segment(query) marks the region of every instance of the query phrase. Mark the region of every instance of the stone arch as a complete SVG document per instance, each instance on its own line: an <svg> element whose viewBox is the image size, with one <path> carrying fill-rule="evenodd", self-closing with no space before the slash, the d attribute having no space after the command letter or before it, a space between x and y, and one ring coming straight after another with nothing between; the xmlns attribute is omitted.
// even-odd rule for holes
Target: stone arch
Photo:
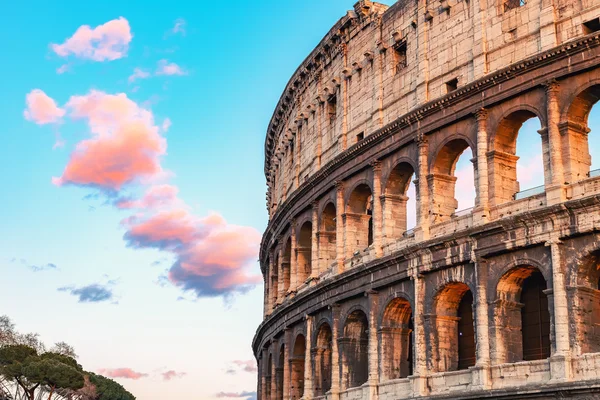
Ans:
<svg viewBox="0 0 600 400"><path fill-rule="evenodd" d="M314 396L323 396L331 389L332 375L332 328L328 321L322 321L317 327L315 339L315 347L312 351L312 358L314 361Z"/></svg>
<svg viewBox="0 0 600 400"><path fill-rule="evenodd" d="M345 222L346 252L346 257L350 259L355 251L362 251L372 244L373 238L372 209L372 189L366 182L360 182L354 186L348 197L346 204L346 212L344 215Z"/></svg>
<svg viewBox="0 0 600 400"><path fill-rule="evenodd" d="M570 296L572 312L572 317L574 322L576 335L576 343L580 353L596 353L600 352L600 247L596 247L593 251L584 252L585 255L578 260L576 266L576 285L570 288L572 295Z"/></svg>
<svg viewBox="0 0 600 400"><path fill-rule="evenodd" d="M442 286L437 292L433 299L431 320L432 324L432 346L434 370L441 372L465 369L474 365L476 361L475 346L475 333L473 313L473 294L467 283L452 281Z"/></svg>
<svg viewBox="0 0 600 400"><path fill-rule="evenodd" d="M589 135L596 135L600 133L595 130L590 129L589 122L589 116L594 106L600 99L600 83L597 81L588 83L588 84L578 89L575 95L570 98L566 108L563 113L563 117L559 126L562 141L564 174L566 183L572 183L585 179L589 177L592 164L592 158L589 144L590 140Z"/></svg>
<svg viewBox="0 0 600 400"><path fill-rule="evenodd" d="M368 378L368 320L367 315L361 308L357 308L346 317L343 329L343 335L340 339L340 344L342 359L342 389L346 389L359 386L365 383Z"/></svg>
<svg viewBox="0 0 600 400"><path fill-rule="evenodd" d="M290 360L291 373L290 398L292 400L297 400L302 398L304 394L304 372L305 364L306 342L304 334L298 334L295 339L292 351L292 356Z"/></svg>
<svg viewBox="0 0 600 400"><path fill-rule="evenodd" d="M312 272L312 221L305 221L300 227L297 237L297 244L296 248L297 256L297 277L299 285L306 281L310 276Z"/></svg>
<svg viewBox="0 0 600 400"><path fill-rule="evenodd" d="M409 198L407 192L415 174L415 170L412 164L404 161L399 161L390 172L383 186L382 206L383 216L383 229L385 237L389 240L399 238L407 231L407 219L408 218L407 205Z"/></svg>
<svg viewBox="0 0 600 400"><path fill-rule="evenodd" d="M413 369L413 351L412 347L413 341L412 334L414 326L411 303L405 298L401 297L396 297L387 304L382 315L381 324L381 379L386 380L402 378L412 375Z"/></svg>
<svg viewBox="0 0 600 400"><path fill-rule="evenodd" d="M495 350L494 359L499 363L544 359L550 356L550 314L547 297L544 291L548 286L546 279L540 269L530 264L520 264L510 269L502 275L496 286L496 298L494 310Z"/></svg>
<svg viewBox="0 0 600 400"><path fill-rule="evenodd" d="M459 159L467 149L473 149L469 139L461 136L452 136L440 145L430 167L430 173L428 176L428 182L430 189L431 214L433 223L443 222L451 218L458 206L458 202L456 198L456 186L457 178L455 173L456 165Z"/></svg>
<svg viewBox="0 0 600 400"><path fill-rule="evenodd" d="M318 242L319 256L319 271L326 271L329 266L336 260L337 226L337 211L334 202L328 201L321 210L319 217Z"/></svg>
<svg viewBox="0 0 600 400"><path fill-rule="evenodd" d="M523 188L518 180L517 171L517 162L519 158L517 154L517 139L521 128L525 122L533 118L539 119L542 128L546 126L544 116L535 107L526 105L510 108L500 119L492 134L487 159L489 168L490 190L489 196L492 204L496 205L512 201ZM542 135L542 150L543 162L539 168L544 171L544 181L546 185L550 180L548 147L547 129L542 129L538 132Z"/></svg>

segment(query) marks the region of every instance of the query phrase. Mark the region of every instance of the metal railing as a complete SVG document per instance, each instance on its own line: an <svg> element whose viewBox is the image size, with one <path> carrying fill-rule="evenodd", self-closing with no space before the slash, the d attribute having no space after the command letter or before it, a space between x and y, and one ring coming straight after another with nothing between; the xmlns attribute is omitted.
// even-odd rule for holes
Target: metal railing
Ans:
<svg viewBox="0 0 600 400"><path fill-rule="evenodd" d="M452 217L455 218L462 217L471 214L474 208L475 207L471 207L469 208L457 211L452 214Z"/></svg>
<svg viewBox="0 0 600 400"><path fill-rule="evenodd" d="M407 237L411 237L415 235L415 229L417 228L413 228L406 230L403 234L403 236L407 238Z"/></svg>
<svg viewBox="0 0 600 400"><path fill-rule="evenodd" d="M596 169L589 172L588 176L591 178L598 177L600 177L600 169Z"/></svg>
<svg viewBox="0 0 600 400"><path fill-rule="evenodd" d="M530 197L541 194L545 192L545 187L546 186L542 185L541 186L535 187L528 189L519 192L514 195L514 200L518 200Z"/></svg>

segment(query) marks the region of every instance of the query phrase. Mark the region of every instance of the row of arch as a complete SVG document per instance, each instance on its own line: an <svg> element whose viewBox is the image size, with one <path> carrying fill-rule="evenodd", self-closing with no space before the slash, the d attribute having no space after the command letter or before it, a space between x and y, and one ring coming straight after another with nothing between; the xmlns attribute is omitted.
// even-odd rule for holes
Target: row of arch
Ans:
<svg viewBox="0 0 600 400"><path fill-rule="evenodd" d="M410 186L419 180L418 164L407 158L400 159L380 177L381 189L376 193L374 181L361 180L344 192L342 204L335 198L325 199L319 206L316 218L302 222L295 236L289 234L282 243L274 242L272 255L273 263L267 279L269 301L274 305L284 295L311 277L326 270L337 260L351 258L356 251L362 251L373 245L376 237L380 238L381 246L406 236L413 224L436 224L455 217L460 198L465 190L464 184L457 188L457 167L460 157L467 153L485 157L488 172L487 176L477 176L477 163L473 162L473 183L478 191L472 205L482 206L483 185L485 185L490 208L513 200L522 189L518 179L517 141L521 127L529 120L538 119L544 127L538 131L541 135L542 149L539 160L540 166L527 172L542 175L545 187L552 183L551 156L548 134L548 116L525 104L504 116L488 139L489 151L483 155L477 154L478 146L466 136L455 135L442 142L427 165L426 185L428 204L424 208L417 184L414 199L408 197ZM563 176L561 184L572 183L588 178L593 166L588 143L595 140L590 135L600 135L600 130L590 129L588 121L593 108L600 97L600 84L588 86L575 96L561 118L565 122L559 123L561 144ZM374 226L374 217L381 218L381 227ZM374 200L380 201L380 210L375 209ZM421 209L427 210L427 214L419 215Z"/></svg>
<svg viewBox="0 0 600 400"><path fill-rule="evenodd" d="M514 268L503 276L497 286L498 298L494 312L499 318L496 325L498 346L497 354L506 349L497 363L546 359L551 354L550 311L546 294L547 284L542 272L534 266L526 265ZM313 396L323 396L332 388L333 368L340 368L340 390L357 387L367 382L369 374L369 320L366 309L358 308L349 313L344 320L338 341L340 365L332 365L333 334L331 322L326 320L320 322L310 334L314 336L314 347L307 349L305 333L296 334L292 343L292 355L289 361L290 372L290 399L300 399L304 394L305 360L309 351L312 364ZM461 282L449 282L438 291L433 301L430 334L435 337L430 339L432 358L428 366L435 372L457 371L476 365L476 327L474 321L474 296L468 285ZM393 299L387 304L380 318L378 327L379 353L379 378L383 381L408 377L413 374L414 347L414 318L410 299L401 296ZM282 344L270 353L263 373L267 381L266 399L282 400L284 386L283 373L286 345ZM277 393L271 393L271 379L276 379ZM600 303L594 312L600 314Z"/></svg>

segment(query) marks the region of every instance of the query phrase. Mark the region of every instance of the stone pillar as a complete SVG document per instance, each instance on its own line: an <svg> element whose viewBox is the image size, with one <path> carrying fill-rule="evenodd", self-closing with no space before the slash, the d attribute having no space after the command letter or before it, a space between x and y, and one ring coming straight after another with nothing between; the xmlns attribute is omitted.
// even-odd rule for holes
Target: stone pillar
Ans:
<svg viewBox="0 0 600 400"><path fill-rule="evenodd" d="M403 236L407 229L407 202L409 198L403 195L389 194L384 194L380 196L382 205L383 241L384 244L391 243Z"/></svg>
<svg viewBox="0 0 600 400"><path fill-rule="evenodd" d="M424 282L418 272L418 256L411 261L413 265L409 271L409 275L414 284L414 305L413 309L414 331L414 351L413 356L414 364L413 375L411 378L413 392L413 396L424 396L428 394L427 377L427 354L425 332L424 330L425 318L423 307L425 303L425 293Z"/></svg>
<svg viewBox="0 0 600 400"><path fill-rule="evenodd" d="M266 369L268 365L268 354L267 349L263 349L262 352L261 364L262 368L259 371L260 375L261 387L261 398L264 400L271 400L267 398L267 388L266 373Z"/></svg>
<svg viewBox="0 0 600 400"><path fill-rule="evenodd" d="M331 366L332 370L331 387L330 391L331 397L328 399L335 400L340 400L340 395L341 378L340 373L340 359L338 341L339 337L338 333L340 316L340 306L336 304L331 305L332 319L332 347Z"/></svg>
<svg viewBox="0 0 600 400"><path fill-rule="evenodd" d="M587 178L591 167L591 157L589 151L588 135L591 131L589 127L583 124L567 120L559 124L560 135L562 139L562 156L564 167L564 175L565 183L569 184L574 183Z"/></svg>
<svg viewBox="0 0 600 400"><path fill-rule="evenodd" d="M551 357L551 376L553 380L562 380L571 378L570 363L569 310L564 273L564 266L562 260L560 247L561 243L557 237L545 244L551 248L552 272L552 282L553 280L552 295L553 313L552 318L554 330L554 340L553 353Z"/></svg>
<svg viewBox="0 0 600 400"><path fill-rule="evenodd" d="M281 304L283 301L285 297L284 284L284 278L283 263L282 256L283 256L281 248L277 251L278 269L278 300L277 304ZM281 243L281 239L277 242Z"/></svg>
<svg viewBox="0 0 600 400"><path fill-rule="evenodd" d="M546 91L548 140L551 172L551 185L546 187L547 204L552 205L565 201L565 195L563 187L564 183L564 177L561 150L561 140L559 128L560 116L558 101L558 96L559 84L555 81L550 81L545 85Z"/></svg>
<svg viewBox="0 0 600 400"><path fill-rule="evenodd" d="M417 241L420 241L429 239L429 226L430 222L429 217L429 191L427 175L428 177L428 140L423 133L419 133L417 138L418 154L418 178L415 185L418 193L417 198L417 226L415 230L415 237Z"/></svg>
<svg viewBox="0 0 600 400"><path fill-rule="evenodd" d="M488 274L488 266L486 261L478 258L473 254L471 258L475 268L476 278L475 309L476 349L476 364L473 370L473 385L482 390L486 390L491 388L490 361L489 326L489 316L487 296Z"/></svg>
<svg viewBox="0 0 600 400"><path fill-rule="evenodd" d="M291 245L290 268L290 287L289 291L293 293L297 290L297 284L298 286L297 277L297 253L296 249L297 245L296 240L296 221L292 220L290 225L291 233Z"/></svg>
<svg viewBox="0 0 600 400"><path fill-rule="evenodd" d="M318 222L318 202L312 202L312 219L311 252L312 250L311 259L311 280L315 280L318 279L320 273L319 252Z"/></svg>
<svg viewBox="0 0 600 400"><path fill-rule="evenodd" d="M366 293L370 301L370 310L368 320L369 325L368 340L368 378L369 392L368 399L373 400L378 400L379 368L379 357L378 350L379 346L377 321L378 311L378 292L371 290Z"/></svg>
<svg viewBox="0 0 600 400"><path fill-rule="evenodd" d="M337 273L343 272L344 268L345 256L344 252L345 242L345 237L343 219L344 209L345 211L344 202L344 187L343 182L336 182L336 251L337 269Z"/></svg>
<svg viewBox="0 0 600 400"><path fill-rule="evenodd" d="M475 224L485 224L489 219L489 192L488 171L487 158L488 146L487 123L487 110L481 108L475 115L477 123L477 153L476 157L477 163L476 167L477 175L476 179L477 183L477 195L478 203L473 211L473 216Z"/></svg>
<svg viewBox="0 0 600 400"><path fill-rule="evenodd" d="M312 370L311 354L312 346L312 333L313 317L306 315L306 342L305 355L304 378L304 390L303 399L308 400L312 399L313 395L313 391L312 378L313 377Z"/></svg>
<svg viewBox="0 0 600 400"><path fill-rule="evenodd" d="M290 381L291 377L290 370L290 362L289 358L291 338L291 329L286 328L284 332L285 341L284 358L283 383L283 400L290 400Z"/></svg>
<svg viewBox="0 0 600 400"><path fill-rule="evenodd" d="M274 297L274 291L277 291L277 288L273 284L273 272L275 267L273 258L273 254L272 252L269 258L269 269L267 274L268 278L267 280L268 288L268 314L272 313L275 306Z"/></svg>
<svg viewBox="0 0 600 400"><path fill-rule="evenodd" d="M277 352L278 346L278 340L274 339L271 344L272 352L272 359L271 382L271 400L275 400L277 391L277 371L276 362L278 351Z"/></svg>
<svg viewBox="0 0 600 400"><path fill-rule="evenodd" d="M373 224L373 243L376 256L379 257L383 256L383 240L382 242L383 231L381 197L381 164L378 160L371 164L373 169L373 191L372 195L373 199L373 208L372 212Z"/></svg>

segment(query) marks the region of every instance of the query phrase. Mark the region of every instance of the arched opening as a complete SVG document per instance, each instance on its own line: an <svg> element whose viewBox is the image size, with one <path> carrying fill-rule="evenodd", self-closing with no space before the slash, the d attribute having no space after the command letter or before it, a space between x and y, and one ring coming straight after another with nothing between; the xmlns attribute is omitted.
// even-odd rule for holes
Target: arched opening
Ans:
<svg viewBox="0 0 600 400"><path fill-rule="evenodd" d="M280 348L278 364L276 371L276 390L277 390L275 398L277 400L283 400L284 377L283 370L284 372L285 354L285 345L282 345Z"/></svg>
<svg viewBox="0 0 600 400"><path fill-rule="evenodd" d="M308 221L301 226L298 237L297 249L297 271L298 283L299 285L305 282L310 277L312 270L312 223Z"/></svg>
<svg viewBox="0 0 600 400"><path fill-rule="evenodd" d="M473 296L468 286L464 283L453 282L446 285L439 291L434 300L435 320L435 327L432 339L433 348L437 353L437 363L436 370L440 372L460 370L475 365L476 360L473 315Z"/></svg>
<svg viewBox="0 0 600 400"><path fill-rule="evenodd" d="M277 305L278 297L278 280L279 282L278 273L278 269L279 257L276 255L273 261L273 267L271 272L270 293L273 306Z"/></svg>
<svg viewBox="0 0 600 400"><path fill-rule="evenodd" d="M319 328L316 341L316 346L313 352L314 356L314 392L315 396L324 396L331 388L332 366L332 333L330 325L324 322Z"/></svg>
<svg viewBox="0 0 600 400"><path fill-rule="evenodd" d="M495 357L498 363L544 359L550 356L550 316L547 297L544 291L547 287L546 282L541 272L533 266L521 266L512 269L503 276L498 284L498 298L495 309L496 333L496 341Z"/></svg>
<svg viewBox="0 0 600 400"><path fill-rule="evenodd" d="M382 360L381 380L388 380L409 377L412 373L412 361L413 357L412 340L413 325L412 316L412 309L408 300L401 298L395 298L389 303L384 312L383 316L381 329L382 351Z"/></svg>
<svg viewBox="0 0 600 400"><path fill-rule="evenodd" d="M267 370L265 373L265 380L266 384L265 391L266 399L270 400L272 395L271 391L272 383L272 375L273 365L272 354L269 354L268 359L267 366L266 364Z"/></svg>
<svg viewBox="0 0 600 400"><path fill-rule="evenodd" d="M344 336L340 339L342 358L342 384L344 390L350 388L359 386L365 383L368 378L368 320L366 314L360 310L356 310L350 314L346 320L344 327Z"/></svg>
<svg viewBox="0 0 600 400"><path fill-rule="evenodd" d="M492 180L490 187L490 199L492 204L500 204L514 200L532 196L544 192L544 185L550 180L549 169L543 166L549 164L549 156L543 152L544 148L549 149L547 130L541 130L541 122L533 112L526 110L520 110L512 113L501 121L495 134L492 151L488 153L489 175Z"/></svg>
<svg viewBox="0 0 600 400"><path fill-rule="evenodd" d="M372 192L369 186L365 184L360 184L354 189L349 198L346 210L345 219L345 226L347 258L351 258L355 251L362 251L372 244L373 240L372 211Z"/></svg>
<svg viewBox="0 0 600 400"><path fill-rule="evenodd" d="M299 334L296 338L293 349L293 354L291 360L291 375L290 398L292 400L299 400L304 394L304 376L305 356L306 346L305 337Z"/></svg>
<svg viewBox="0 0 600 400"><path fill-rule="evenodd" d="M572 312L572 317L575 323L575 332L580 353L596 353L600 352L600 249L599 249L578 260L576 272L577 274L576 285L572 296L569 296L570 305Z"/></svg>
<svg viewBox="0 0 600 400"><path fill-rule="evenodd" d="M283 253L282 267L283 275L283 287L284 295L289 291L290 287L291 265L291 246L292 248L291 238L288 238L285 245Z"/></svg>
<svg viewBox="0 0 600 400"><path fill-rule="evenodd" d="M336 210L335 205L330 201L323 210L321 214L319 230L318 234L320 271L326 271L336 258Z"/></svg>
<svg viewBox="0 0 600 400"><path fill-rule="evenodd" d="M432 205L431 214L433 223L443 222L454 216L459 216L456 212L458 208L465 213L469 212L474 205L475 200L474 175L474 167L472 161L472 152L467 142L462 139L454 139L444 145L438 154L433 165L432 172L428 177L428 182L432 195L430 200Z"/></svg>
<svg viewBox="0 0 600 400"><path fill-rule="evenodd" d="M411 228L414 227L416 219L416 207L410 207L408 202L412 199L411 206L415 199L414 192L409 193L409 189L411 185L414 175L414 169L409 163L403 162L395 167L390 174L387 181L382 199L383 219L383 229L387 242L399 238L409 229L409 216Z"/></svg>
<svg viewBox="0 0 600 400"><path fill-rule="evenodd" d="M563 159L565 179L566 183L573 183L586 178L600 176L600 146L589 146L589 143L600 143L600 107L594 107L600 98L600 85L595 85L581 92L573 101L569 107L567 117L567 121L560 124L561 135L563 142Z"/></svg>

